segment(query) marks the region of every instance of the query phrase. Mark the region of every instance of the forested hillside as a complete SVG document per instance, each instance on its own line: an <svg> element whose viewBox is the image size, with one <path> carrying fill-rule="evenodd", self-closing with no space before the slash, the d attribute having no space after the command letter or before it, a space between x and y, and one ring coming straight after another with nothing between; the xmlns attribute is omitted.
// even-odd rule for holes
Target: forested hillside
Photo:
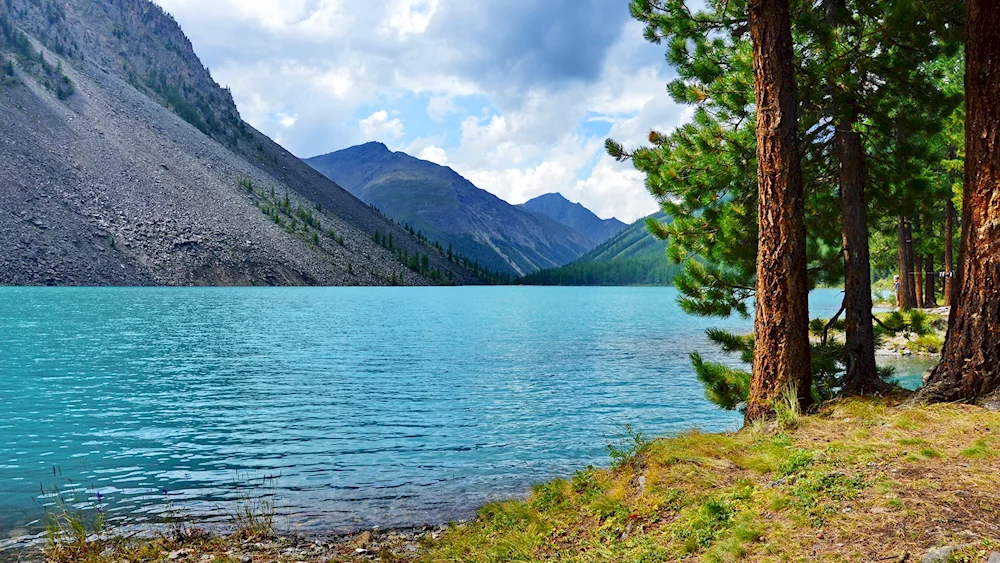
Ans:
<svg viewBox="0 0 1000 563"><path fill-rule="evenodd" d="M527 285L600 286L655 285L661 286L672 285L675 276L681 271L680 266L669 262L666 255L667 243L654 237L647 228L647 219L641 219L574 262L561 268L546 270L524 277L518 282ZM666 216L660 212L651 217L657 221L666 222Z"/></svg>

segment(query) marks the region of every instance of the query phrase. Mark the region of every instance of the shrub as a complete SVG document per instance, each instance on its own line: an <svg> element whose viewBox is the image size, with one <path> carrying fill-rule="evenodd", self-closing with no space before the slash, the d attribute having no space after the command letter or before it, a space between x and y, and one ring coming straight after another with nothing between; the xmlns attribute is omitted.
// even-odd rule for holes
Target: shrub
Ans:
<svg viewBox="0 0 1000 563"><path fill-rule="evenodd" d="M619 467L628 463L648 449L650 442L641 432L636 431L629 425L625 425L624 430L625 435L614 442L609 442L607 445L608 451L614 467Z"/></svg>
<svg viewBox="0 0 1000 563"><path fill-rule="evenodd" d="M898 311L892 311L885 319L882 323L889 332L897 333L906 329L907 325L907 322L904 316Z"/></svg>
<svg viewBox="0 0 1000 563"><path fill-rule="evenodd" d="M919 310L912 310L909 315L909 328L911 331L919 336L925 336L931 333L932 329L929 325L929 318L927 314Z"/></svg>
<svg viewBox="0 0 1000 563"><path fill-rule="evenodd" d="M238 185L249 193L253 193L254 189L254 184L252 179L248 176L243 175L243 176L238 177L237 182Z"/></svg>

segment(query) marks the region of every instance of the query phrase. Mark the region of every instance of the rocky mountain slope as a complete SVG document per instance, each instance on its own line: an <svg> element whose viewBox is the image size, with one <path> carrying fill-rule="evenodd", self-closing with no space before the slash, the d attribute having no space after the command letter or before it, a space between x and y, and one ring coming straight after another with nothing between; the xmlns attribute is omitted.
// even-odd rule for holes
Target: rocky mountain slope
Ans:
<svg viewBox="0 0 1000 563"><path fill-rule="evenodd" d="M567 226L584 235L596 246L624 230L628 225L615 218L605 220L599 217L580 203L571 202L559 193L550 193L534 198L518 207L547 217Z"/></svg>
<svg viewBox="0 0 1000 563"><path fill-rule="evenodd" d="M520 275L569 263L594 246L589 238L547 217L520 209L477 187L451 169L398 152L392 152L382 143L370 143L306 160L309 164L365 202L374 206L393 219L419 230L428 238L475 260L491 269Z"/></svg>
<svg viewBox="0 0 1000 563"><path fill-rule="evenodd" d="M559 268L542 271L523 278L520 282L529 285L613 286L631 285L670 285L681 267L669 262L666 255L667 243L656 238L647 230L646 219L641 219L572 263ZM665 223L670 219L661 212L650 217Z"/></svg>
<svg viewBox="0 0 1000 563"><path fill-rule="evenodd" d="M367 285L477 282L471 273L329 181L241 120L230 94L214 82L174 19L146 0L7 0L0 2L0 224L0 284L51 285L177 285L284 284ZM373 240L375 231L394 234L395 245L391 250ZM400 254L428 257L414 268Z"/></svg>

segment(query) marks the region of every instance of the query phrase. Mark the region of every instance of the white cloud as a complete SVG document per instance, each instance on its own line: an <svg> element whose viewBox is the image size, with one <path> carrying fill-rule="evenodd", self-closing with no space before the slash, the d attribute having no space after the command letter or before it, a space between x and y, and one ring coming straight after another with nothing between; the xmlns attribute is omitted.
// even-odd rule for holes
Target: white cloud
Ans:
<svg viewBox="0 0 1000 563"><path fill-rule="evenodd" d="M631 165L614 163L603 155L604 130L595 126L595 119L612 125L608 135L631 147L644 144L650 128L667 131L688 118L689 112L670 101L664 88L669 76L663 60L663 47L646 44L640 23L627 21L627 10L600 5L591 12L573 12L573 25L550 16L573 2L566 0L396 0L211 0L156 0L179 20L216 80L231 87L243 118L299 156L312 156L377 139L419 157L450 165L481 187L516 203L547 192L560 191L603 215L631 220L657 209ZM606 36L597 48L595 28ZM549 49L546 41L568 42ZM608 22L608 13L621 19Z"/></svg>
<svg viewBox="0 0 1000 563"><path fill-rule="evenodd" d="M373 114L369 117L359 121L359 129L366 140L378 140L390 137L394 139L398 139L404 135L404 126L400 119L396 118L390 119L387 110L382 110Z"/></svg>
<svg viewBox="0 0 1000 563"><path fill-rule="evenodd" d="M418 158L432 162L444 166L448 165L448 156L445 150L436 146L432 145L426 147L420 151L417 155Z"/></svg>
<svg viewBox="0 0 1000 563"><path fill-rule="evenodd" d="M427 110L427 115L433 120L438 123L442 122L450 115L456 112L455 99L454 95L435 95L429 100Z"/></svg>
<svg viewBox="0 0 1000 563"><path fill-rule="evenodd" d="M401 38L405 38L410 35L421 34L425 32L439 5L439 0L395 0L387 24L382 30L394 32Z"/></svg>
<svg viewBox="0 0 1000 563"><path fill-rule="evenodd" d="M617 217L629 223L656 210L657 204L650 194L644 189L644 175L638 171L630 163L619 163L605 154L599 160L588 179L578 181L569 197L577 199L586 207L597 210L603 218Z"/></svg>

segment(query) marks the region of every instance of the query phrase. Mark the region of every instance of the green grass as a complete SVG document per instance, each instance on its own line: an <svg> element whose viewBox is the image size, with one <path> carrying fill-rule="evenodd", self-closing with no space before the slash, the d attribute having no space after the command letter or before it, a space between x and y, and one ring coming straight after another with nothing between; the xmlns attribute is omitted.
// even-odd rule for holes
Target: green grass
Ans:
<svg viewBox="0 0 1000 563"><path fill-rule="evenodd" d="M530 499L490 505L471 523L454 527L421 556L423 562L636 561L848 561L898 560L904 553L921 554L932 545L954 545L955 534L969 527L989 538L989 523L1000 506L992 461L996 455L987 428L1000 422L1000 415L969 406L901 407L883 401L856 400L829 403L818 415L791 414L785 424L757 425L733 434L690 433L654 441L626 440L612 450L611 468L582 471L572 478L535 486ZM990 502L967 502L950 492L958 488L983 494ZM959 521L944 529L940 519L955 518L957 503L964 503ZM933 475L956 475L959 466L961 476L943 486Z"/></svg>

